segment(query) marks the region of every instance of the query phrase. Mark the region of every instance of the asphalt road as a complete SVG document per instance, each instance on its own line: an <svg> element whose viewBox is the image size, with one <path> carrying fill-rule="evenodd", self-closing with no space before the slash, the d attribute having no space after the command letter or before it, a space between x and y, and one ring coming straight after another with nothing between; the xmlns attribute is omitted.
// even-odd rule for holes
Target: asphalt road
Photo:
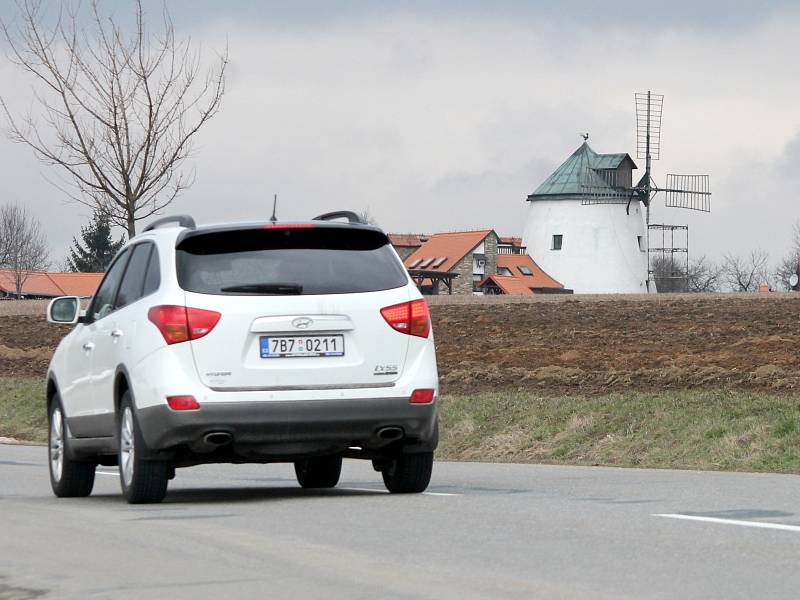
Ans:
<svg viewBox="0 0 800 600"><path fill-rule="evenodd" d="M767 598L800 597L800 514L800 477L790 476L523 465L437 463L429 493L416 496L389 496L369 464L346 460L339 488L319 492L300 490L288 465L218 465L179 470L163 505L133 506L123 503L114 469L101 467L92 497L84 499L55 499L48 485L45 448L0 445L0 599L21 598L327 598Z"/></svg>

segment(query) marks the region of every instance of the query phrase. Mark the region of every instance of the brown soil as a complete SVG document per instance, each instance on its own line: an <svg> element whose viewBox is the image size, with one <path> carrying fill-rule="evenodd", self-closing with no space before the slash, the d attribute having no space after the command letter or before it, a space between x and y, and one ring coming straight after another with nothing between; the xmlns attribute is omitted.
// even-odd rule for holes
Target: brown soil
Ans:
<svg viewBox="0 0 800 600"><path fill-rule="evenodd" d="M51 356L60 339L71 329L66 326L59 326L47 323L42 315L0 316L0 376L44 376Z"/></svg>
<svg viewBox="0 0 800 600"><path fill-rule="evenodd" d="M583 298L576 296L552 301L522 304L512 303L435 304L431 305L442 389L447 393L467 393L479 391L524 390L547 395L571 393L591 396L625 390L656 391L667 389L712 388L726 387L768 392L800 390L800 293L763 296L657 296L648 301L641 297Z"/></svg>
<svg viewBox="0 0 800 600"><path fill-rule="evenodd" d="M578 394L595 395L617 391L732 387L756 391L787 392L800 390L800 294L766 296L658 296L650 300L631 298L562 297L557 300L529 303L472 302L467 304L431 304L442 392L465 393L481 391L524 390L546 395ZM69 328L47 324L42 316L0 316L0 376L44 376L52 351Z"/></svg>

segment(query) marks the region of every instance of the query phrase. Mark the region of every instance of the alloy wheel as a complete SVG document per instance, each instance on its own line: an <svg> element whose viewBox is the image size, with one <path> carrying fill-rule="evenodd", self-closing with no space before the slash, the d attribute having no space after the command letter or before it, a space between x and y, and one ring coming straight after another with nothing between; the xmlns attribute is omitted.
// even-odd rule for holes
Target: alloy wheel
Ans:
<svg viewBox="0 0 800 600"><path fill-rule="evenodd" d="M120 430L120 471L124 486L129 487L133 479L135 452L133 415L130 407L125 407L122 416Z"/></svg>
<svg viewBox="0 0 800 600"><path fill-rule="evenodd" d="M58 483L61 479L63 471L64 451L64 429L62 413L59 407L54 407L52 414L50 428L49 446L50 464L51 473L54 481Z"/></svg>

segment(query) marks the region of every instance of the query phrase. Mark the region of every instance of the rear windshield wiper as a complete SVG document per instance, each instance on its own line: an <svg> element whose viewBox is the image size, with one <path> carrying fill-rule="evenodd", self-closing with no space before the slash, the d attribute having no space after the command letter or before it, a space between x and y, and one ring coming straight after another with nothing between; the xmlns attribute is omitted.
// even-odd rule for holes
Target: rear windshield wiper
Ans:
<svg viewBox="0 0 800 600"><path fill-rule="evenodd" d="M224 287L219 290L223 292L242 293L257 293L283 295L298 295L302 293L303 285L292 283L253 283Z"/></svg>

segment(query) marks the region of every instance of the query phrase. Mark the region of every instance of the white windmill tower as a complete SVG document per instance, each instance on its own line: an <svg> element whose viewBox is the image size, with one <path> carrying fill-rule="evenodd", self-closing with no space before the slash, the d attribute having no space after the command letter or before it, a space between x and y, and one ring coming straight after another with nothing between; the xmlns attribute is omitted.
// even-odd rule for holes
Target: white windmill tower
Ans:
<svg viewBox="0 0 800 600"><path fill-rule="evenodd" d="M544 270L577 293L643 293L656 290L650 276L648 234L650 227L650 204L656 192L666 192L665 206L710 211L708 175L667 175L667 188L659 188L651 177L651 159L659 159L662 95L636 94L637 116L637 156L646 160L645 175L633 186L633 171L637 166L628 154L597 154L588 144L588 134L582 134L585 142L527 198L530 206L522 240L528 252Z"/></svg>

